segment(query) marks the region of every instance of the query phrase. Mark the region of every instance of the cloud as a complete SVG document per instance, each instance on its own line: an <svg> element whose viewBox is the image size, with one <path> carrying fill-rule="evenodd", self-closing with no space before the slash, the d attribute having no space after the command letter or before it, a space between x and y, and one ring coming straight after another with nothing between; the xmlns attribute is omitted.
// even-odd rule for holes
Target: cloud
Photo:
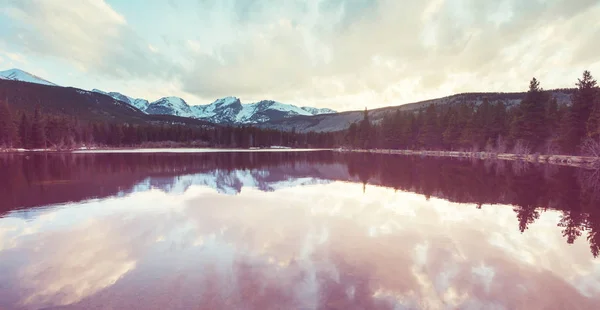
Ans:
<svg viewBox="0 0 600 310"><path fill-rule="evenodd" d="M256 7L250 9L234 1L238 13L243 15L244 40L234 40L223 43L217 48L196 58L192 69L181 77L184 90L201 96L218 97L233 94L244 97L254 97L267 94L291 100L323 101L335 98L341 88L346 95L358 95L365 92L383 93L406 81L417 79L422 81L416 87L399 89L390 98L401 98L401 92L412 93L413 98L423 99L459 90L484 91L520 91L531 76L543 74L540 79L549 78L552 87L566 86L570 81L556 82L546 60L553 60L553 67L572 68L574 76L582 69L569 63L570 57L563 57L565 52L579 59L582 65L600 69L600 57L590 51L596 50L600 28L591 16L600 13L600 5L595 1L550 1L542 2L509 0L497 2L438 0L417 2L381 1L361 1L357 3L331 1L309 1L304 10L297 12ZM579 36L566 47L563 38L576 36L583 24L589 25L585 36ZM341 85L328 91L315 91L323 83ZM466 78L458 81L452 79L458 74ZM508 74L507 68L514 68L515 72ZM231 23L243 23L239 20L230 19ZM521 80L514 80L515 73Z"/></svg>
<svg viewBox="0 0 600 310"><path fill-rule="evenodd" d="M256 1L234 0L169 1L152 6L134 2L136 18L128 19L103 1L28 1L9 1L1 11L11 22L11 28L0 33L6 44L19 47L31 53L63 58L90 73L122 79L145 78L155 84L167 82L182 86L178 93L190 93L203 104L227 95L235 95L246 101L269 98L301 105L328 106L342 110L398 104L466 91L519 91L525 89L530 78L537 75L545 88L570 86L583 69L600 70L600 56L593 52L600 48L600 24L595 16L600 15L600 5L597 0L495 1L461 0L399 1L389 0L288 0L269 5ZM152 11L169 10L169 15ZM152 21L160 17L160 27Z"/></svg>
<svg viewBox="0 0 600 310"><path fill-rule="evenodd" d="M147 44L130 29L124 16L116 12L103 0L87 0L72 2L63 1L21 0L17 1L8 1L2 8L1 12L10 19L14 27L11 31L2 32L2 38L5 42L18 47L30 54L60 58L64 59L79 68L92 74L99 74L111 77L128 78L139 76L155 75L168 73L173 64L150 49Z"/></svg>

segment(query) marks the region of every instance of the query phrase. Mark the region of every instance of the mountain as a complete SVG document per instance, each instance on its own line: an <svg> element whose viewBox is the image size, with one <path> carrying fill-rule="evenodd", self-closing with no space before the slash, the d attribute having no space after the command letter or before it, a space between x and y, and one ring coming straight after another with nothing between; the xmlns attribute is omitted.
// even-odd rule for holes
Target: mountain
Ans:
<svg viewBox="0 0 600 310"><path fill-rule="evenodd" d="M207 105L196 105L190 106L184 99L172 96L161 98L151 103L147 100L142 98L134 98L118 92L106 92L95 88L90 92L73 88L63 87L67 89L71 89L80 94L86 94L95 98L92 94L100 94L116 100L119 104L124 103L146 114L153 115L186 117L217 124L239 125L244 124L258 124L271 121L277 121L296 116L309 116L333 113L337 112L326 108L300 107L271 100L264 100L254 103L242 104L238 97L227 97L219 99ZM0 72L0 81L9 80L49 86L60 86L20 69L11 69ZM100 112L96 110L91 113L99 117ZM43 98L38 98L37 102L43 101ZM106 101L105 97L100 101ZM121 119L116 116L112 118ZM67 111L63 109L61 113Z"/></svg>
<svg viewBox="0 0 600 310"><path fill-rule="evenodd" d="M151 103L147 107L144 112L148 114L157 115L172 115L185 117L196 118L191 108L182 98L176 97L164 97L160 99Z"/></svg>
<svg viewBox="0 0 600 310"><path fill-rule="evenodd" d="M238 97L227 97L219 99L208 105L193 106L194 116L196 118L201 119L215 123L226 124L238 123L239 119L238 117L244 108L243 107Z"/></svg>
<svg viewBox="0 0 600 310"><path fill-rule="evenodd" d="M307 116L336 113L335 111L327 108L300 107L271 100L264 100L254 103L242 104L239 98L231 96L218 99L207 105L197 105L191 106L183 99L179 97L164 97L151 103L144 99L135 99L117 92L106 92L96 89L91 91L107 95L115 99L129 104L139 109L147 114L156 115L171 115L192 118L218 124L240 125L241 124L256 124L271 121L275 121L295 116Z"/></svg>
<svg viewBox="0 0 600 310"><path fill-rule="evenodd" d="M95 92L110 96L111 97L115 99L126 103L130 105L135 107L144 112L149 105L150 104L148 100L137 98L133 98L122 94L118 92L108 92L108 93L98 89L93 89L92 92Z"/></svg>
<svg viewBox="0 0 600 310"><path fill-rule="evenodd" d="M321 132L330 132L344 130L348 128L352 123L362 120L364 111L348 111L330 114L323 114L311 116L296 116L275 120L271 120L261 123L255 125L259 127L287 131L294 129L298 132L308 132L312 131ZM377 123L381 121L386 114L398 111L416 111L425 108L431 104L440 106L466 103L470 103L474 105L480 105L485 98L491 103L503 102L509 107L516 105L525 97L526 92L515 92L513 93L467 93L457 94L441 98L433 99L400 105L375 109L368 111L369 118L372 122ZM574 89L558 89L545 91L548 95L557 99L559 105L567 105L571 104L571 99Z"/></svg>
<svg viewBox="0 0 600 310"><path fill-rule="evenodd" d="M193 126L208 126L212 127L215 125L199 120L169 115L148 115L127 103L116 99L111 96L96 92L67 87L60 87L14 80L10 79L0 79L0 98L6 99L13 113L27 112L31 114L38 105L44 113L74 117L82 121L138 124L177 123Z"/></svg>
<svg viewBox="0 0 600 310"><path fill-rule="evenodd" d="M310 112L293 105L285 104L270 100L264 100L254 103L246 104L242 104L238 97L226 97L217 100L209 105L191 107L195 112L193 117L215 123L226 124L253 124L283 119L289 117L300 115L308 116L315 115ZM319 112L318 108L314 112Z"/></svg>
<svg viewBox="0 0 600 310"><path fill-rule="evenodd" d="M176 97L168 97L162 98L157 101L150 103L144 111L148 114L174 115L194 118L218 124L254 124L285 119L286 118L300 115L303 116L309 116L327 113L335 113L335 111L328 109L322 109L306 107L300 108L294 105L286 104L271 100L264 100L254 103L242 104L239 98L231 96L218 99L207 105L202 105L190 106L182 98Z"/></svg>
<svg viewBox="0 0 600 310"><path fill-rule="evenodd" d="M55 84L37 76L24 71L19 69L9 69L11 70L0 71L0 79L9 80L19 81L38 84L53 86L59 86Z"/></svg>

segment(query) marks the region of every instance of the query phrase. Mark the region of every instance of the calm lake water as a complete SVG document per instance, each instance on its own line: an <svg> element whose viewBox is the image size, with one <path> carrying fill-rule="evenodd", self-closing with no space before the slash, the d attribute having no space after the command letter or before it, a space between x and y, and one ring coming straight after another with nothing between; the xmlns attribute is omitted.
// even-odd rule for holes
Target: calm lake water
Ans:
<svg viewBox="0 0 600 310"><path fill-rule="evenodd" d="M600 304L600 181L599 172L566 167L497 162L326 152L225 153L141 153L0 155L0 309L451 309L597 309Z"/></svg>

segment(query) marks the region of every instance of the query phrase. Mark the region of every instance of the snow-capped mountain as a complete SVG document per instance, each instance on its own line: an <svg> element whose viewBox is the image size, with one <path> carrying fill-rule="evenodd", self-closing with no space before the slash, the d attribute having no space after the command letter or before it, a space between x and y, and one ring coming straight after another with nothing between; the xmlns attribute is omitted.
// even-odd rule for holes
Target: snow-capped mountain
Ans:
<svg viewBox="0 0 600 310"><path fill-rule="evenodd" d="M24 82L40 84L52 86L59 86L55 84L37 76L24 71L19 69L9 69L11 70L0 71L0 79L20 81Z"/></svg>
<svg viewBox="0 0 600 310"><path fill-rule="evenodd" d="M135 107L144 112L150 104L148 100L143 99L139 98L133 98L122 94L118 92L105 92L101 90L97 89L93 89L92 91L95 92L110 96L111 97L115 99L126 103L130 105Z"/></svg>
<svg viewBox="0 0 600 310"><path fill-rule="evenodd" d="M321 109L311 108L314 110L308 111L299 107L270 100L264 100L254 103L242 104L239 98L233 97L226 97L217 100L210 104L191 107L194 114L192 117L216 123L239 124L252 124L281 119L298 115L303 115L307 116L321 114Z"/></svg>
<svg viewBox="0 0 600 310"><path fill-rule="evenodd" d="M299 115L309 116L313 114L296 106L282 103L270 100L263 100L256 103L246 105L245 109L249 112L240 114L243 114L239 121L243 123L260 123L272 120L276 120Z"/></svg>
<svg viewBox="0 0 600 310"><path fill-rule="evenodd" d="M218 99L207 105L199 105L191 106L183 99L179 97L164 97L151 103L144 99L138 99L127 96L117 92L106 92L93 88L93 92L101 93L134 106L147 114L158 115L172 115L193 118L219 124L254 124L287 118L293 116L302 115L307 116L334 113L337 113L330 109L324 108L300 107L271 100L264 100L254 103L243 104L239 98L231 96Z"/></svg>
<svg viewBox="0 0 600 310"><path fill-rule="evenodd" d="M177 97L165 97L148 104L146 100L140 99L134 99L116 92L106 93L98 90L94 90L108 95L116 99L130 104L138 108L147 114L160 115L172 115L193 118L219 124L253 124L282 119L298 115L308 116L322 114L335 113L335 111L328 109L322 109L307 107L300 108L296 106L282 103L270 100L264 100L254 103L242 104L239 98L231 96L218 99L207 105L202 105L190 106L184 99ZM136 100L145 102L137 104Z"/></svg>
<svg viewBox="0 0 600 310"><path fill-rule="evenodd" d="M179 116L196 118L191 108L182 98L176 97L164 97L160 99L149 104L147 108L143 111L149 114L158 114L162 115L162 114Z"/></svg>
<svg viewBox="0 0 600 310"><path fill-rule="evenodd" d="M153 102L142 98L134 98L118 92L107 92L97 89L92 89L91 92L105 95L135 108L147 114L156 115L170 115L193 118L219 124L257 124L284 119L295 116L308 116L335 113L337 112L326 108L300 107L271 100L264 100L253 103L242 103L239 98L231 96L218 99L208 105L196 105L190 106L184 99L172 96L161 98ZM54 86L60 86L20 69L11 69L4 71L0 71L0 80L12 80ZM79 93L88 91L76 89Z"/></svg>
<svg viewBox="0 0 600 310"><path fill-rule="evenodd" d="M238 97L226 97L217 100L208 105L203 105L193 106L192 109L194 112L194 118L205 120L215 123L225 123L230 124L239 122L238 115L240 115L244 109Z"/></svg>

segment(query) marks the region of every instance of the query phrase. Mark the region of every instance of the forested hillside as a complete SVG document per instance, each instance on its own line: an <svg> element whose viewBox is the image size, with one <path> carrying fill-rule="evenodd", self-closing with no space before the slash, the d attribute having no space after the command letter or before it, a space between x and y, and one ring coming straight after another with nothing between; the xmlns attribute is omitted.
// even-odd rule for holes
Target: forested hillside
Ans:
<svg viewBox="0 0 600 310"><path fill-rule="evenodd" d="M167 115L148 115L129 105L103 94L78 89L44 85L8 80L0 80L0 149L24 148L29 149L70 149L83 146L110 147L155 146L200 146L223 147L265 147L275 145L295 147L328 147L334 144L334 134L282 132L274 130L243 127L222 126L190 118Z"/></svg>
<svg viewBox="0 0 600 310"><path fill-rule="evenodd" d="M352 123L345 136L345 143L351 147L360 148L414 149L484 151L501 153L510 152L518 154L538 152L548 154L579 154L598 155L600 132L600 93L597 83L589 71L585 71L576 84L577 88L572 91L571 100L567 102L542 89L539 81L535 77L530 81L529 89L522 100L515 104L509 105L502 101L491 102L490 98L484 96L480 105L472 102L445 105L431 104L418 110L388 112L378 124L370 121L370 114L365 110L362 120Z"/></svg>
<svg viewBox="0 0 600 310"><path fill-rule="evenodd" d="M386 115L400 111L415 111L426 109L429 105L446 106L456 106L466 104L477 106L481 104L484 100L491 104L502 102L508 108L518 105L526 97L526 92L475 92L471 93L462 93L444 97L399 105L368 110L368 118L372 123L377 124L381 122ZM293 128L300 132L316 131L323 132L329 132L345 130L354 122L360 122L363 118L363 111L348 111L332 114L309 116L295 116L277 120L270 121L256 125L265 128L284 130L290 130ZM567 105L571 103L571 97L576 89L555 89L543 91L549 96L556 99L559 105ZM370 106L371 102L365 102L365 106Z"/></svg>

